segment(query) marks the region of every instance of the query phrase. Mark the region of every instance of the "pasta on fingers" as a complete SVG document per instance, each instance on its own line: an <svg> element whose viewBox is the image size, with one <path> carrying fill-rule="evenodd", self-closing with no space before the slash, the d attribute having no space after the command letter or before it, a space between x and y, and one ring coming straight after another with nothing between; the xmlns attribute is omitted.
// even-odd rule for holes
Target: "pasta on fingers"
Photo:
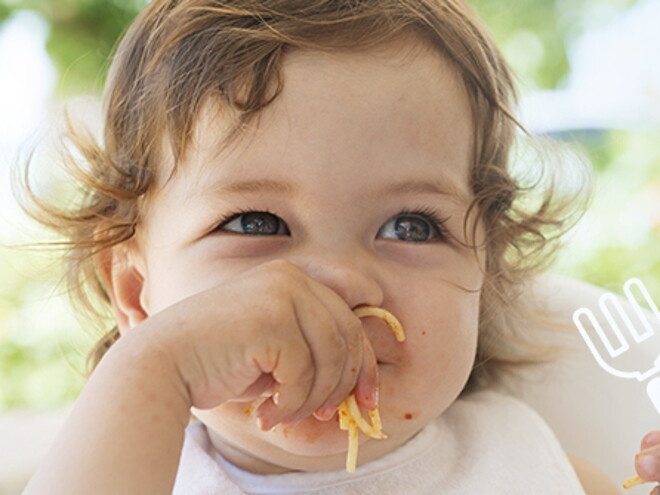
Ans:
<svg viewBox="0 0 660 495"><path fill-rule="evenodd" d="M358 430L375 439L384 439L388 437L382 432L382 425L377 407L369 411L370 425L362 416L354 394L350 394L341 404L338 411L340 429L348 431L348 444L346 468L347 472L351 473L355 472L357 460L358 444ZM371 306L364 306L355 309L354 314L359 318L372 316L381 318L390 325L398 342L404 342L405 334L399 321L392 313L382 308Z"/></svg>

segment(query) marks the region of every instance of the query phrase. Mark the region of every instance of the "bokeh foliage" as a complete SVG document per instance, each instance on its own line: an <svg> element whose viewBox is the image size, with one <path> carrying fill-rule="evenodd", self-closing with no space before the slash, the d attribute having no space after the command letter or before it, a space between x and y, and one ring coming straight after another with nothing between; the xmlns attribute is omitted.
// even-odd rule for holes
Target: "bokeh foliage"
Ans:
<svg viewBox="0 0 660 495"><path fill-rule="evenodd" d="M101 89L109 58L118 40L132 20L147 2L146 0L20 0L8 2L0 2L0 21L6 18L17 10L31 10L39 13L51 24L47 48L60 73L58 93L61 97L81 93L97 92Z"/></svg>

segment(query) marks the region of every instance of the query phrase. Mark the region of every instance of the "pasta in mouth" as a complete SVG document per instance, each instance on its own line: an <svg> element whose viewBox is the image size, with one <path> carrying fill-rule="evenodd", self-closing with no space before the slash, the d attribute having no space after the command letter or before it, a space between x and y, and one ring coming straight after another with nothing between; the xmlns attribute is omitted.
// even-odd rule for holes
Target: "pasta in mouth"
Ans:
<svg viewBox="0 0 660 495"><path fill-rule="evenodd" d="M355 472L357 460L358 444L358 430L375 439L384 439L388 437L383 433L378 407L369 411L369 419L371 423L367 422L362 416L354 394L350 394L341 404L338 412L340 429L348 431L348 445L346 467L348 473ZM355 309L354 313L358 318L362 318L371 316L380 318L390 325L398 342L404 342L405 334L399 321L392 313L382 308L371 306L364 306Z"/></svg>

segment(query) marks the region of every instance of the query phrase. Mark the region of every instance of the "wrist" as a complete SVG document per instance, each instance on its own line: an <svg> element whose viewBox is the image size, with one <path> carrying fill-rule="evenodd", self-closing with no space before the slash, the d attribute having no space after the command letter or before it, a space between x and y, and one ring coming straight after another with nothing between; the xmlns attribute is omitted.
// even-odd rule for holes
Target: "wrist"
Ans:
<svg viewBox="0 0 660 495"><path fill-rule="evenodd" d="M166 339L160 338L165 336L165 332L161 332L149 319L144 322L125 333L112 347L99 364L99 368L107 368L110 373L121 375L125 386L140 394L152 407L161 406L181 420L184 426L188 424L191 404L190 393L180 373L174 357L167 344Z"/></svg>

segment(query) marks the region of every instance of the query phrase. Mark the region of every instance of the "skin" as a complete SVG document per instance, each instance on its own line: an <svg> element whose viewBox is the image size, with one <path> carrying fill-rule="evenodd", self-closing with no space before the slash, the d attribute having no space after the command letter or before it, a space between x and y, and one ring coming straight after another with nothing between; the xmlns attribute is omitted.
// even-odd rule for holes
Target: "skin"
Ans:
<svg viewBox="0 0 660 495"><path fill-rule="evenodd" d="M660 430L655 430L648 433L642 440L640 447L640 451L635 457L635 469L640 478L649 482L660 482ZM642 457L646 457L651 459L655 466L648 466L640 462ZM650 495L660 495L660 486L656 486L650 491Z"/></svg>
<svg viewBox="0 0 660 495"><path fill-rule="evenodd" d="M392 452L452 404L467 381L475 356L483 257L463 246L463 221L470 196L468 176L473 140L468 97L445 59L411 41L399 41L376 51L334 54L293 51L284 60L284 90L235 148L220 150L217 142L226 124L211 100L199 119L193 144L171 181L166 179L173 164L165 151L157 190L153 190L135 239L98 258L122 334L90 378L50 454L24 493L118 493L164 493L172 489L190 408L206 425L214 446L232 463L256 473L343 469L347 439L333 417L336 406L354 389L363 409L379 405L387 441L361 437L360 464ZM239 220L221 221L238 210L270 211L282 220L274 235L247 235ZM397 344L387 324L377 319L356 319L351 309L365 304L385 307L399 318L408 335L405 344ZM443 235L420 215L401 215L401 211L435 208L445 220ZM423 180L439 183L442 193L409 188L384 194L394 183ZM397 220L428 233L415 243L393 228ZM285 182L289 191L254 189L265 180ZM231 193L220 189L247 180L252 187ZM274 217L260 218L271 226Z"/></svg>

